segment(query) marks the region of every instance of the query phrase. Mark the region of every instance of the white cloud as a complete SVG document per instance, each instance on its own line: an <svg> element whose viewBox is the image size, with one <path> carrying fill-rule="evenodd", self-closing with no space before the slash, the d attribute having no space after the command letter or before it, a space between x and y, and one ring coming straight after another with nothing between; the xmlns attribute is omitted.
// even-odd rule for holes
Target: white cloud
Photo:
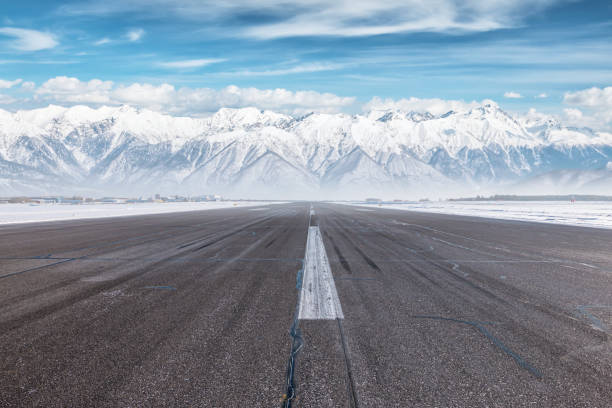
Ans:
<svg viewBox="0 0 612 408"><path fill-rule="evenodd" d="M569 120L573 122L577 122L583 119L584 115L583 114L579 109L573 108L566 108L565 110L564 108L564 113Z"/></svg>
<svg viewBox="0 0 612 408"><path fill-rule="evenodd" d="M484 100L480 102L474 101L468 102L461 100L448 100L436 98L423 99L414 97L404 98L398 100L390 99L383 99L375 97L362 107L365 112L381 110L397 110L405 112L413 111L423 113L428 112L434 115L440 115L452 111L467 111L473 108L486 104L497 105L493 100Z"/></svg>
<svg viewBox="0 0 612 408"><path fill-rule="evenodd" d="M85 82L75 78L57 77L48 80L35 91L35 96L38 101L61 103L73 103L97 105L110 105L129 104L159 111L182 115L201 116L224 107L238 108L251 106L291 114L301 114L312 111L325 112L337 112L355 104L355 99L351 97L343 97L329 93L321 93L313 91L291 91L284 89L270 89L244 88L230 86L217 90L209 88L194 88L184 87L178 89L169 84L154 85L145 83L136 83L124 85L117 85L112 82L95 79Z"/></svg>
<svg viewBox="0 0 612 408"><path fill-rule="evenodd" d="M612 122L612 86L602 88L594 87L573 92L566 92L564 95L564 103L577 107L565 109L566 115L578 126L586 126L593 127L598 130L605 129L610 129Z"/></svg>
<svg viewBox="0 0 612 408"><path fill-rule="evenodd" d="M4 80L0 79L0 89L7 89L11 88L16 85L20 84L22 81L22 79L17 79L12 81Z"/></svg>
<svg viewBox="0 0 612 408"><path fill-rule="evenodd" d="M80 81L79 79L64 76L60 76L48 80L39 87L34 93L37 98L49 99L60 102L101 104L112 103L110 96L110 92L114 85L112 81L102 81L98 79L93 79L87 82Z"/></svg>
<svg viewBox="0 0 612 408"><path fill-rule="evenodd" d="M308 63L286 68L257 71L248 70L224 73L227 75L246 76L275 76L308 73L327 71L336 70L344 68L348 65L344 64L325 63Z"/></svg>
<svg viewBox="0 0 612 408"><path fill-rule="evenodd" d="M103 38L99 39L98 41L94 42L94 45L98 46L110 43L113 41L110 38L106 37Z"/></svg>
<svg viewBox="0 0 612 408"><path fill-rule="evenodd" d="M603 88L592 87L592 88L574 92L567 92L564 96L564 102L571 105L581 106L595 108L612 109L612 86Z"/></svg>
<svg viewBox="0 0 612 408"><path fill-rule="evenodd" d="M21 88L27 91L32 91L35 89L36 85L34 82L30 81L26 81L21 84Z"/></svg>
<svg viewBox="0 0 612 408"><path fill-rule="evenodd" d="M7 95L0 94L0 105L8 105L17 102L15 99Z"/></svg>
<svg viewBox="0 0 612 408"><path fill-rule="evenodd" d="M524 125L530 126L540 124L549 120L558 121L558 117L550 114L539 112L534 108L530 108L527 113L519 116L519 118Z"/></svg>
<svg viewBox="0 0 612 408"><path fill-rule="evenodd" d="M159 16L170 14L189 20L220 22L238 14L247 15L251 12L273 16L278 22L261 24L257 23L231 34L264 39L299 36L359 36L388 34L402 32L439 32L486 31L518 25L527 17L564 0L491 0L487 1L471 0L390 0L377 2L369 0L336 1L318 0L263 0L256 2L249 0L227 0L220 2L209 0L196 1L192 0L92 0L64 6L62 12L71 14L108 15L123 13L135 13Z"/></svg>
<svg viewBox="0 0 612 408"><path fill-rule="evenodd" d="M521 94L516 92L511 91L509 92L505 92L503 96L505 97L503 98L513 99L517 99L522 98L522 96Z"/></svg>
<svg viewBox="0 0 612 408"><path fill-rule="evenodd" d="M536 96L535 97L535 98L542 99L546 98L549 96L545 93L541 93Z"/></svg>
<svg viewBox="0 0 612 408"><path fill-rule="evenodd" d="M114 89L111 93L112 100L121 103L133 104L140 106L153 107L159 110L172 109L172 105L176 100L176 90L174 86L167 84L162 84L158 86L147 84L134 83L128 86L120 86Z"/></svg>
<svg viewBox="0 0 612 408"><path fill-rule="evenodd" d="M158 65L165 68L184 69L190 69L202 67L209 65L226 61L225 59L193 59L191 60L186 60L166 62L162 62L158 63Z"/></svg>
<svg viewBox="0 0 612 408"><path fill-rule="evenodd" d="M53 35L49 33L34 30L11 27L0 27L0 34L15 38L9 43L12 48L22 51L36 51L53 48L59 44Z"/></svg>
<svg viewBox="0 0 612 408"><path fill-rule="evenodd" d="M127 38L130 42L134 42L138 41L144 36L145 32L143 29L139 28L138 29L134 29L127 32L126 36Z"/></svg>

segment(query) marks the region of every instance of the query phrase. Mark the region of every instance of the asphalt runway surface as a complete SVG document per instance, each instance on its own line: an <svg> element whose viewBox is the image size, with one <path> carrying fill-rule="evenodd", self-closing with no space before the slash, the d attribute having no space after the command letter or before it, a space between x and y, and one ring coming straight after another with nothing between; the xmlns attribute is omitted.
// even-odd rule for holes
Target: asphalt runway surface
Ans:
<svg viewBox="0 0 612 408"><path fill-rule="evenodd" d="M0 226L0 407L160 407L280 407L288 392L288 364L294 348L292 407L612 407L612 230L608 230L314 203L311 216L310 202L260 207L102 219ZM309 226L318 226L344 318L297 319L297 313Z"/></svg>

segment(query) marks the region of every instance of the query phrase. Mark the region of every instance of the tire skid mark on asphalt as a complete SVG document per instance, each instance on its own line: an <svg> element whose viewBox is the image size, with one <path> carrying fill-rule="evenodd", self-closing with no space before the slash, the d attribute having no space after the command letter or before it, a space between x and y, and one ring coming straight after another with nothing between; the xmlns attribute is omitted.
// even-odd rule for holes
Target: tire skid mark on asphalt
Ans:
<svg viewBox="0 0 612 408"><path fill-rule="evenodd" d="M510 296L514 300L521 301L512 307L520 306L527 309L531 309L541 316L551 317L561 324L571 324L571 329L576 330L581 330L591 335L597 332L601 334L601 330L594 330L578 323L578 319L569 316L567 310L546 302L546 300L539 297L533 298L534 293L530 293L515 287L498 279L489 279L487 275L476 270L474 276L476 280L485 284L485 287L493 284L493 289L501 290L503 296ZM489 249L499 251L504 251L509 254L514 255L513 259L492 260L454 259L413 259L391 260L394 262L403 261L417 265L425 263L429 263L433 260L439 262L449 265L448 270L460 271L459 267L454 267L457 262L479 264L510 264L514 263L521 264L545 264L556 265L563 261L538 256L539 259L528 259L533 256L516 251L509 251L498 246L485 246ZM511 319L505 324L511 324L512 333L518 334L521 339L533 337L539 342L546 342L547 347L553 347L551 352L546 354L555 355L562 355L564 351L563 347L556 344L538 330L531 327L508 313L513 311L510 308L502 311ZM360 228L350 227L344 228L343 223L356 225L354 220L342 220L340 216L332 222L338 226L330 226L329 231L340 230L346 230L359 231ZM397 252L392 250L396 246L384 246L384 244L376 243L376 239L364 239L364 244L377 246L381 249L390 249L394 252L399 253L401 249L397 248ZM591 265L583 265L581 262L571 261L571 263L577 266L581 265L583 270L590 267L600 269ZM427 250L414 255L427 258ZM483 310L484 316L488 316L489 310ZM363 285L355 285L358 290L363 288ZM487 337L498 348L500 347L493 340ZM353 232L347 231L350 236L354 237ZM486 333L478 329L481 334L486 336ZM515 259L520 257L524 255L526 259ZM469 296L463 300L469 302L470 300ZM411 233L418 234L416 231L412 230ZM529 331L529 335L525 335L525 331ZM519 361L512 357L516 362L520 365ZM485 328L490 336L491 332ZM504 350L499 348L505 353L511 356ZM369 232L378 232L373 229ZM531 374L537 377L534 373L530 371ZM402 239L398 235L398 241ZM425 232L424 236L430 235ZM506 346L507 350L512 350ZM386 262L381 260L380 263ZM384 223L383 219L380 223ZM457 290L459 288L454 285ZM515 354L520 357L516 352Z"/></svg>
<svg viewBox="0 0 612 408"><path fill-rule="evenodd" d="M43 257L37 256L22 256L18 257L0 257L0 260L64 260L73 259L70 257L53 257L47 256Z"/></svg>
<svg viewBox="0 0 612 408"><path fill-rule="evenodd" d="M505 304L509 303L494 293L472 281L467 278L463 271L460 276L455 267L448 268L444 265L448 261L445 259L437 262L426 256L428 252L421 252L419 253L414 253L415 256L423 257L422 262L434 266L438 269L450 275L462 283L480 292L490 298ZM339 230L339 234L343 236L348 242L350 242L357 252L363 257L365 261L369 264L368 259L371 261L355 243L351 241L345 233ZM440 286L420 271L413 268L415 272L436 286ZM451 263L452 266L455 263Z"/></svg>
<svg viewBox="0 0 612 408"><path fill-rule="evenodd" d="M467 247L463 245L458 244L438 238L431 236L430 239L434 241L442 243L449 246L461 249L482 255L491 256L498 258L505 258L505 257L493 254L489 252L481 251L474 248Z"/></svg>
<svg viewBox="0 0 612 408"><path fill-rule="evenodd" d="M0 275L0 279L2 279L18 275L25 273L30 272L57 265L72 261L78 258L66 258L68 259L60 260L60 261L27 269L10 273L4 275Z"/></svg>
<svg viewBox="0 0 612 408"><path fill-rule="evenodd" d="M339 332L347 376L347 396L349 408L359 408L357 394L348 350L348 346L342 323L343 317L339 298L333 282L334 278L331 272L331 267L325 250L325 246L322 237L318 224L318 219L314 219L315 212L311 204L311 217L309 221L309 232L307 242L307 248L304 267L306 265L308 250L308 244L311 237L311 229L314 229L317 240L317 247L320 248L325 259L323 265L328 271L331 282L334 287L334 292L336 297L337 305L340 311L341 316L336 316L336 320ZM325 236L330 238L342 265L348 272L352 274L350 267L347 262L341 262L344 258L342 254L336 246L331 237L326 230ZM376 278L360 278L351 276L344 279L363 280L379 280ZM368 258L365 254L361 254L364 259ZM315 222L313 226L313 218Z"/></svg>
<svg viewBox="0 0 612 408"><path fill-rule="evenodd" d="M32 311L8 321L0 322L0 331L7 331L16 329L25 321L29 322L40 319L71 306L83 300L122 284L130 280L137 278L153 271L159 266L171 262L182 255L186 251L182 251L163 258L154 260L153 263L145 266L136 267L133 271L113 278L114 279L100 281L83 291L70 298L65 299L47 306L44 309ZM42 267L47 267L69 262L85 260L89 257L86 255L79 258L71 258L48 265ZM38 267L6 275L10 276L43 268ZM252 245L247 249L240 253L237 258L240 258L252 250ZM171 238L175 235L173 235L165 238ZM232 263L230 260L224 263ZM78 280L76 279L68 283Z"/></svg>
<svg viewBox="0 0 612 408"><path fill-rule="evenodd" d="M253 274L252 278L248 280L250 287L245 293L237 302L232 302L231 297L213 300L216 304L215 308L208 316L220 314L223 310L232 309L230 318L225 321L221 329L212 337L205 342L206 349L203 354L211 353L213 350L219 353L231 346L231 342L226 341L229 338L236 338L235 332L240 326L238 323L245 314L247 310L255 310L252 306L248 307L243 305L250 304L258 297L253 295L264 287L264 281ZM193 319L193 315L187 314L181 314L177 319L170 322L170 328L159 333L150 345L153 349L157 349L167 342L173 332L189 327ZM219 273L227 267L226 263L215 267L216 269L210 272L211 276L215 275L220 287L226 286L225 283L231 279L231 275ZM254 243L236 256L241 257L256 249L258 243ZM139 361L140 364L147 359L147 355L143 354ZM124 379L120 377L115 380L116 383L123 383ZM117 385L110 388L119 387Z"/></svg>
<svg viewBox="0 0 612 408"><path fill-rule="evenodd" d="M472 270L475 276L480 276L476 280L480 282L483 277L485 285L491 285L495 288L502 291L505 295L509 295L523 304L536 311L567 323L573 324L575 319L568 315L567 311L551 304L539 304L536 302L525 302L526 292L506 283L501 280L491 279L475 270ZM432 259L427 258L425 253L414 254L418 256L425 258L421 260L410 260L405 263L421 263L423 262L435 265L437 268L453 275L459 280L470 283L470 280L463 276L458 276L459 267L455 267L458 262L473 263L477 264L482 263L530 263L559 264L565 260L552 259L542 257L538 260L531 259L521 260L514 259L496 260L476 260ZM510 253L507 249L485 245L485 247ZM496 300L500 301L508 306L512 304L490 292L495 296ZM451 264L452 268L445 268L438 264L438 262ZM582 263L574 261L564 261L578 265L583 265ZM448 233L452 236L457 234ZM475 239L470 239L474 241L480 241ZM426 230L431 228L424 227ZM436 231L440 230L430 229Z"/></svg>
<svg viewBox="0 0 612 408"><path fill-rule="evenodd" d="M198 248L193 249L193 253L203 249L216 244L232 236L248 230L252 226L268 220L268 218L262 220L251 223L244 227L238 229L229 233L223 235L198 247ZM251 235L255 236L256 234L255 232L251 232ZM181 247L184 248L185 246Z"/></svg>
<svg viewBox="0 0 612 408"><path fill-rule="evenodd" d="M432 261L448 263L497 264L561 264L558 266L570 269L581 270L578 268L572 267L553 260L527 260L517 259L495 260L483 260L465 259L443 258L416 259L408 258L385 258L383 259L371 259L378 264L393 263L422 263ZM85 258L61 257L40 258L38 257L0 257L0 260L75 260L82 261L111 261L115 260L120 261L143 260L159 260L162 258L145 257L102 257L94 255L90 255ZM184 261L187 262L209 262L222 261L226 258L212 257L202 258L192 257L187 258L178 258L173 261L180 262ZM283 261L287 260L294 261L299 258L240 258L239 261L251 261L255 262L262 261ZM363 258L349 258L343 257L346 262L357 262L363 260ZM341 263L341 260L329 260L330 264ZM415 254L421 253L428 253L431 251L414 251Z"/></svg>
<svg viewBox="0 0 612 408"><path fill-rule="evenodd" d="M133 271L112 279L100 281L83 291L78 293L74 296L60 301L47 306L44 309L32 311L8 321L0 323L0 330L12 330L18 328L23 321L31 321L41 319L58 311L64 309L92 296L99 294L130 280L136 278L152 271L158 266L163 264L177 255L169 255L166 259L162 259L145 266L137 267ZM77 260L79 258L75 258L53 264L54 265ZM78 279L70 281L73 282Z"/></svg>
<svg viewBox="0 0 612 408"><path fill-rule="evenodd" d="M218 257L206 258L180 257L166 261L170 263L214 263L237 262L255 263L260 262L283 262L294 263L303 259L298 258L222 258ZM99 261L103 262L112 261L155 261L166 260L162 258L149 258L145 257L131 258L88 258L80 259L78 261L94 262Z"/></svg>
<svg viewBox="0 0 612 408"><path fill-rule="evenodd" d="M539 379L543 377L541 372L530 364L518 354L509 348L496 337L491 334L484 325L487 324L491 325L495 323L489 322L470 321L458 319L427 315L413 315L412 317L416 319L428 319L453 322L468 325L475 328L493 343L493 345L515 360L520 367L530 372L534 376Z"/></svg>
<svg viewBox="0 0 612 408"><path fill-rule="evenodd" d="M169 232L164 230L153 233L149 233L140 235L133 237L110 241L104 242L99 244L83 247L70 249L58 252L55 254L60 254L70 252L74 252L86 250L90 249L94 249L103 248L120 244L133 241L144 238L149 238L153 236L164 235L159 239L155 239L141 242L140 244L154 242L168 238L180 235L180 233L167 233ZM178 230L183 233L184 227L182 226L171 226L165 228L174 228ZM189 229L195 229L201 227L202 225L206 225L206 223L202 223L194 226L190 226Z"/></svg>
<svg viewBox="0 0 612 408"><path fill-rule="evenodd" d="M463 235L440 230L434 228L412 223L406 223L395 220L391 222L398 225L419 227L437 233L444 234L480 243L483 247L500 251L510 254L515 255L516 253L504 246L491 246L491 243L483 241L479 239L468 237ZM554 257L550 257L534 254L529 254L529 255L521 253L520 255L528 256L532 258L536 256L540 260L552 263L569 263L571 264L585 266L591 269L602 270L600 267L590 264L568 259ZM439 239L440 238L431 237L431 239L448 244L452 246L458 246L458 244L451 243L447 241ZM466 248L464 248L475 252L480 252L480 251L473 249ZM537 260L531 259L533 261Z"/></svg>
<svg viewBox="0 0 612 408"><path fill-rule="evenodd" d="M168 231L162 231L150 234L145 234L120 240L116 240L76 249L71 249L59 252L60 253L76 252L91 249L98 249L107 247L140 239L154 235L167 234L157 238L143 241L139 241L136 245L141 245L148 244L179 236L184 232L182 226L174 226L181 231L168 234ZM81 257L63 258L56 258L61 260L57 262L7 274L5 275L0 275L0 279L38 270L63 263L79 260L83 260L92 256L93 255L85 255ZM267 217L250 224L240 229L243 230L251 226L261 222L264 222L273 217ZM30 259L57 259L51 256L54 254L48 254L43 256L36 256ZM206 222L191 227L194 228L208 224ZM226 235L223 239L228 237Z"/></svg>
<svg viewBox="0 0 612 408"><path fill-rule="evenodd" d="M356 220L352 218L342 217L342 214L335 213L335 215L340 215L340 217L332 218L330 225L324 229L328 237L328 231L335 232L340 235L350 243L354 249L356 245L352 240L348 239L347 235L354 231L362 233L376 232L377 228L351 227L346 224L357 224ZM340 321L340 333L347 372L347 384L348 402L347 406L354 408L359 408L359 402L357 390L353 379L349 352L348 343L344 334L344 327ZM378 273L373 276L355 277L351 276L339 277L335 279L345 280L364 281L365 285L357 283L354 287L360 297L359 303L363 306L372 303L372 298L365 292L370 280L384 285L384 277L382 273ZM362 344L358 347L366 349L359 354L363 356L373 356L378 353L371 348L369 343ZM360 253L357 248L360 258L348 258L348 260L357 264L368 261L363 257L364 253ZM355 325L353 321L350 327L355 328ZM371 320L378 317L370 315ZM366 308L369 312L371 309ZM378 272L382 272L379 268ZM349 368L351 373L349 375Z"/></svg>
<svg viewBox="0 0 612 408"><path fill-rule="evenodd" d="M276 237L274 238L269 242L265 245L265 248L268 248L274 244L278 238L279 237Z"/></svg>
<svg viewBox="0 0 612 408"><path fill-rule="evenodd" d="M451 264L450 268L445 267L427 258L427 251L421 252L413 252L415 256L424 258L417 263L424 263L433 265L464 283L499 302L510 306L504 299L466 279L465 272L461 271L458 264L446 259L438 260L442 263ZM541 373L527 362L519 355L511 350L489 332L482 324L490 324L490 322L479 322L457 321L461 323L470 324L476 328L494 344L498 348L513 358L520 366L528 371L537 378L541 378ZM419 270L411 267L417 274L435 286L441 287L441 285ZM440 317L439 320L455 320ZM459 272L464 275L460 277ZM434 319L439 317L430 317ZM389 250L388 246L386 249Z"/></svg>
<svg viewBox="0 0 612 408"><path fill-rule="evenodd" d="M406 260L406 264L413 263L424 263L436 266L437 268L450 274L460 281L478 290L487 292L489 296L507 305L511 305L507 301L468 279L469 273L461 270L461 275L458 274L459 268L456 263L473 263L477 264L482 263L533 263L556 264L563 262L563 260L556 260L547 258L536 260L531 259L523 260L512 259L494 260L470 260L438 259L428 258L426 253L416 253L414 254L424 258L420 260ZM524 303L525 292L500 280L493 279L474 270L472 271L481 278L476 280L480 283L484 277L483 283L490 285L499 290L502 288L504 293L513 297ZM544 306L527 302L533 308L552 317L566 321L569 317L566 311L552 305ZM427 230L431 230L437 232L445 233L447 232L415 224L400 223L393 220L394 224L419 226ZM485 245L485 247L510 253L507 249ZM446 233L478 242L482 241L453 233ZM440 263L445 264L449 263L453 268L446 268L440 265ZM579 265L583 263L573 261L565 261ZM491 256L491 254L484 254Z"/></svg>
<svg viewBox="0 0 612 408"><path fill-rule="evenodd" d="M341 265L349 274L352 274L352 270L348 261L344 256L336 244L332 236L326 231L324 234L330 241L334 250L335 251Z"/></svg>
<svg viewBox="0 0 612 408"><path fill-rule="evenodd" d="M356 251L371 268L377 271L381 272L381 270L379 266L366 254L351 240L349 238L344 232L340 232L338 233L349 242L350 242L353 247Z"/></svg>
<svg viewBox="0 0 612 408"><path fill-rule="evenodd" d="M43 256L34 256L29 258L25 257L20 257L15 259L57 259L61 261L44 265L0 276L0 279L24 273L38 270L63 263L79 260L82 260L87 258L92 255L87 255L80 257L53 257L51 253ZM152 235L159 235L168 232L164 231L161 231L157 233L140 235L135 237L107 242L100 244L75 249L71 249L59 252L60 253L75 252L90 249L94 249L103 248L116 245L121 243L130 242L145 237L149 237ZM180 235L179 233L175 233L151 240L138 242L137 245L148 244L148 243L160 241L165 239Z"/></svg>
<svg viewBox="0 0 612 408"><path fill-rule="evenodd" d="M223 235L215 240L209 242L202 246L196 249L196 251L198 250L214 244L224 239L248 229L249 228L260 223L265 222L273 218L272 216L268 216L248 224L230 232ZM181 245L176 248L181 249L189 247L195 245L213 237L218 234L213 233Z"/></svg>

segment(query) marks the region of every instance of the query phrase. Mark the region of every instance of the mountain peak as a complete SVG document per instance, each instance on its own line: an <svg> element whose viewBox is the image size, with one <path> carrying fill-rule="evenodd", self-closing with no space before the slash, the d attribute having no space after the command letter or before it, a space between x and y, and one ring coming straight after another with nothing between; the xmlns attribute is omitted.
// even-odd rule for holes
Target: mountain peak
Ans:
<svg viewBox="0 0 612 408"><path fill-rule="evenodd" d="M213 115L210 120L210 124L215 128L226 129L256 126L273 126L291 122L292 117L271 111L261 110L254 107L246 107L244 108L222 108Z"/></svg>

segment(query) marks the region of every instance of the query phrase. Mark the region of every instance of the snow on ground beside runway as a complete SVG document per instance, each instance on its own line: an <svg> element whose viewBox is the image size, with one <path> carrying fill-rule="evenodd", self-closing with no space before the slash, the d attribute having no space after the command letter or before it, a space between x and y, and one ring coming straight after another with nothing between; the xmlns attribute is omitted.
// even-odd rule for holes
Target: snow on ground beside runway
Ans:
<svg viewBox="0 0 612 408"><path fill-rule="evenodd" d="M367 207L386 208L436 213L484 217L572 225L608 228L612 228L612 202L585 202L535 201L481 201L477 202L471 201L445 201L441 202L426 202L398 204L376 204L350 203L354 205L358 205Z"/></svg>
<svg viewBox="0 0 612 408"><path fill-rule="evenodd" d="M92 218L98 218L152 214L227 208L238 208L260 206L279 203L246 201L224 201L220 202L182 202L160 203L100 204L43 204L39 205L23 204L0 204L0 224L8 224L34 222L69 220Z"/></svg>

